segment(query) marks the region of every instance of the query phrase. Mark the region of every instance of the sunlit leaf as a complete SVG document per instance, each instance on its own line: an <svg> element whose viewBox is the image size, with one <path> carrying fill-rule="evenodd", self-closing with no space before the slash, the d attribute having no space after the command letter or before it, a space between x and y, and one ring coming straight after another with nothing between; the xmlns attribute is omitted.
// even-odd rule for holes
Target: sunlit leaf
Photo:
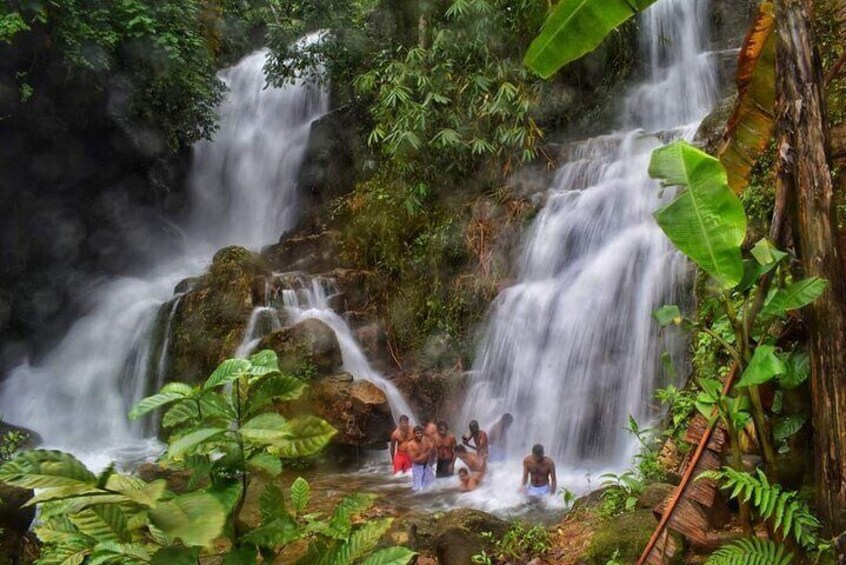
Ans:
<svg viewBox="0 0 846 565"><path fill-rule="evenodd" d="M226 513L223 506L217 499L210 495L202 493L189 493L160 504L149 511L150 520L154 525L173 538L182 540L185 545L208 547L222 532L226 517Z"/></svg>
<svg viewBox="0 0 846 565"><path fill-rule="evenodd" d="M759 385L769 381L779 375L784 374L786 369L785 365L780 358L776 355L774 346L766 345L759 345L755 350L752 358L742 375L740 380L734 385L737 387L743 387Z"/></svg>
<svg viewBox="0 0 846 565"><path fill-rule="evenodd" d="M204 390L209 390L214 388L234 381L248 374L252 363L245 359L227 359L219 365L208 379L204 385Z"/></svg>

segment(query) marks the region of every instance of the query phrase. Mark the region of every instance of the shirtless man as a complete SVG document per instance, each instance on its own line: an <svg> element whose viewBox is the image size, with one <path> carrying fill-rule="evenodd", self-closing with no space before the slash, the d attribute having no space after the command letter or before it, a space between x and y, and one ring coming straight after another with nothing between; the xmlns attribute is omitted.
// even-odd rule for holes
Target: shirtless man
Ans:
<svg viewBox="0 0 846 565"><path fill-rule="evenodd" d="M478 455L486 459L488 455L488 435L482 430L480 430L478 422L476 420L472 420L469 425L470 434L466 434L462 436L462 441L465 446L476 451ZM470 440L474 442L471 444Z"/></svg>
<svg viewBox="0 0 846 565"><path fill-rule="evenodd" d="M405 473L411 470L412 462L408 454L406 446L407 442L413 438L413 433L409 425L409 417L403 414L399 419L399 426L391 435L390 447L389 451L393 465L393 471L395 474L400 472Z"/></svg>
<svg viewBox="0 0 846 565"><path fill-rule="evenodd" d="M544 447L540 444L535 444L532 449L532 454L525 458L523 464L523 474L521 488L529 497L541 497L549 495L555 495L557 488L557 482L554 462L548 457L544 456Z"/></svg>
<svg viewBox="0 0 846 565"><path fill-rule="evenodd" d="M459 445L454 448L455 456L463 462L471 472L475 472L484 473L487 468L487 463L485 458L473 453L470 453L464 445Z"/></svg>
<svg viewBox="0 0 846 565"><path fill-rule="evenodd" d="M469 492L475 490L480 484L483 477L483 473L471 473L465 468L461 468L458 472L460 483L459 487L462 492Z"/></svg>
<svg viewBox="0 0 846 565"><path fill-rule="evenodd" d="M436 451L437 458L436 471L436 478L443 478L452 476L454 472L455 450L457 444L455 436L448 431L448 426L446 422L440 421L437 425L437 433L434 438L434 444Z"/></svg>
<svg viewBox="0 0 846 565"><path fill-rule="evenodd" d="M506 456L505 447L508 431L513 421L513 416L509 413L505 413L498 422L491 427L488 434L489 447L490 451L490 461L504 461Z"/></svg>
<svg viewBox="0 0 846 565"><path fill-rule="evenodd" d="M407 451L412 461L412 467L413 491L421 491L427 489L432 483L434 478L430 464L431 455L434 450L434 446L430 439L425 436L423 427L418 425L414 429L414 434L412 439L406 443Z"/></svg>

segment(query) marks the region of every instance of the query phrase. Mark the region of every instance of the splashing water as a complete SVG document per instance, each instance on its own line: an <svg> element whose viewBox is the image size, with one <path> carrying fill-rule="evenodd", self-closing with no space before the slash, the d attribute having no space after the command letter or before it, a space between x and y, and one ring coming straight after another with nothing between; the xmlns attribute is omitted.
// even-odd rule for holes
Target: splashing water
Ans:
<svg viewBox="0 0 846 565"><path fill-rule="evenodd" d="M715 101L716 83L713 59L706 51L709 1L661 0L642 15L643 47L650 60L650 81L631 89L620 122L631 130L582 141L572 146L568 161L558 170L545 207L534 222L522 252L519 282L497 297L478 351L460 427L472 418L489 425L507 411L515 416L506 448L509 461L494 466L488 483L472 494L479 507L495 510L514 503L523 457L530 453L532 444L542 443L559 468L559 484L582 490L590 476L625 467L636 451L636 441L624 430L629 414L642 422L654 416L648 407L660 372L661 351L679 352L678 339L660 335L650 314L660 305L684 300L686 264L655 223L651 213L663 203L658 184L647 176L650 152L668 139L690 138Z"/></svg>
<svg viewBox="0 0 846 565"><path fill-rule="evenodd" d="M126 461L149 452L155 441L144 439L141 427L130 425L125 416L130 406L147 394L162 372L159 365L166 361L167 343L162 343L161 357L155 358L154 325L160 306L172 298L174 286L181 280L203 272L213 251L222 246L236 244L254 248L278 239L281 234L294 227L297 216L297 178L312 122L328 110L328 93L323 89L300 82L283 88L266 87L263 68L268 53L264 50L252 54L219 75L230 91L220 110L220 127L212 140L196 144L189 185L191 202L184 254L163 258L145 277L113 279L92 292L88 314L75 323L61 342L36 367L26 363L12 370L0 390L0 411L7 421L36 430L50 446L72 451L94 466L101 466L113 459ZM319 39L316 34L302 40L309 43Z"/></svg>

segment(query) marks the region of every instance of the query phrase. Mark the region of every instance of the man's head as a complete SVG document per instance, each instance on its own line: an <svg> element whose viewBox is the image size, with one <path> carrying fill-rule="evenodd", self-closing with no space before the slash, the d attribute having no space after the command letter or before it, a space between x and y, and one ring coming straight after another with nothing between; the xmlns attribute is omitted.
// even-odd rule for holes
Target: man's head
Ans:
<svg viewBox="0 0 846 565"><path fill-rule="evenodd" d="M509 413L505 413L502 418L502 420L505 426L508 427L513 423L513 416Z"/></svg>
<svg viewBox="0 0 846 565"><path fill-rule="evenodd" d="M437 430L439 435L443 437L447 436L448 430L448 426L446 422L444 421L440 421L437 425Z"/></svg>
<svg viewBox="0 0 846 565"><path fill-rule="evenodd" d="M424 429L422 426L418 425L416 426L415 426L413 431L414 433L414 437L419 441L423 440L424 433Z"/></svg>
<svg viewBox="0 0 846 565"><path fill-rule="evenodd" d="M460 480L463 484L470 480L469 479L470 477L469 473L467 469L462 467L463 468L460 468L458 472L458 476Z"/></svg>
<svg viewBox="0 0 846 565"><path fill-rule="evenodd" d="M399 419L399 427L404 430L408 428L409 424L409 419L407 415L401 415Z"/></svg>
<svg viewBox="0 0 846 565"><path fill-rule="evenodd" d="M536 459L541 459L544 457L544 447L540 444L535 444L532 449L532 453Z"/></svg>
<svg viewBox="0 0 846 565"><path fill-rule="evenodd" d="M471 433L475 435L479 430L479 425L477 421L476 420L472 420L469 424L469 429Z"/></svg>
<svg viewBox="0 0 846 565"><path fill-rule="evenodd" d="M454 451L458 454L463 455L467 453L467 450L465 446L460 444L455 447Z"/></svg>

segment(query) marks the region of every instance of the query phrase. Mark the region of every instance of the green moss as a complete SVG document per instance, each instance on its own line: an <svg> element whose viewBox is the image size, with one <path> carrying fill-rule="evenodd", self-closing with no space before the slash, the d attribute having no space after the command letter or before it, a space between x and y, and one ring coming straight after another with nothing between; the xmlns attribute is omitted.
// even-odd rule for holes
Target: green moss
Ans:
<svg viewBox="0 0 846 565"><path fill-rule="evenodd" d="M641 510L617 516L602 523L593 535L586 555L588 563L599 565L603 565L616 554L616 559L625 563L632 563L636 562L641 552L646 545L657 523L651 510Z"/></svg>
<svg viewBox="0 0 846 565"><path fill-rule="evenodd" d="M768 237L775 201L775 165L776 145L774 139L756 162L750 172L748 185L741 197L748 220L746 245L752 245L762 238Z"/></svg>

